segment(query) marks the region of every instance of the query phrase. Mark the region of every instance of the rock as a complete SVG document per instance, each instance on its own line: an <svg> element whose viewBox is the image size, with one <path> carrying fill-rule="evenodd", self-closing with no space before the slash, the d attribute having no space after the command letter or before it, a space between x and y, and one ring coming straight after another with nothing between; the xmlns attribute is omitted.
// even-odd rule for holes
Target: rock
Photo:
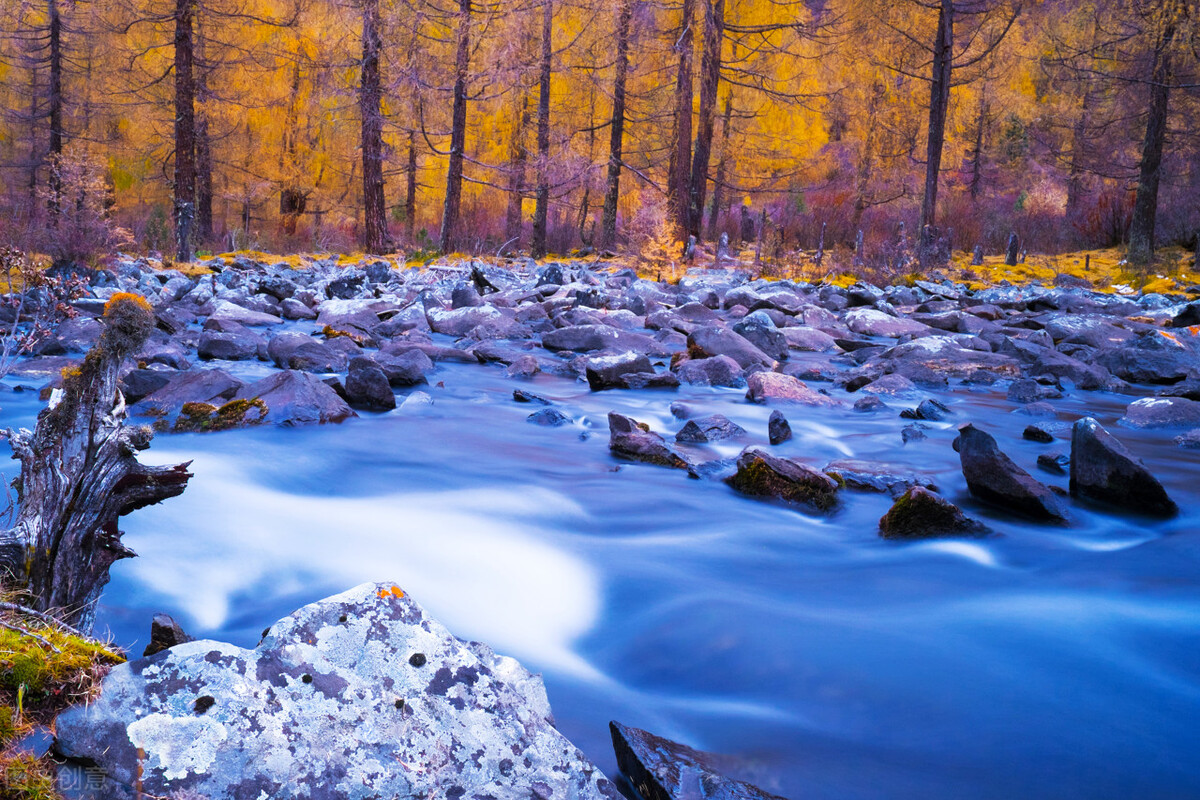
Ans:
<svg viewBox="0 0 1200 800"><path fill-rule="evenodd" d="M701 444L719 441L745 435L746 430L719 413L706 417L689 420L675 436L676 442Z"/></svg>
<svg viewBox="0 0 1200 800"><path fill-rule="evenodd" d="M298 425L336 423L357 415L335 391L315 376L294 370L287 370L269 376L244 387L238 392L237 399L252 400L261 399L268 407L267 422L289 427Z"/></svg>
<svg viewBox="0 0 1200 800"><path fill-rule="evenodd" d="M434 369L433 361L420 350L413 349L400 354L382 353L373 354L373 361L383 372L392 387L404 388L427 383L426 374Z"/></svg>
<svg viewBox="0 0 1200 800"><path fill-rule="evenodd" d="M561 411L553 408L545 408L529 415L526 419L527 422L543 426L556 427L572 424L572 419Z"/></svg>
<svg viewBox="0 0 1200 800"><path fill-rule="evenodd" d="M143 657L148 657L169 649L177 645L192 641L192 638L185 633L180 625L170 616L164 613L153 615L150 640L143 652Z"/></svg>
<svg viewBox="0 0 1200 800"><path fill-rule="evenodd" d="M838 503L837 493L838 483L833 479L813 468L792 460L777 457L755 448L746 448L738 458L736 474L726 480L730 486L741 493L754 496L775 498L800 505L809 510L826 513L834 510Z"/></svg>
<svg viewBox="0 0 1200 800"><path fill-rule="evenodd" d="M146 369L133 369L120 379L119 386L127 403L133 404L156 391L166 386L172 378L172 373L167 371Z"/></svg>
<svg viewBox="0 0 1200 800"><path fill-rule="evenodd" d="M1062 397L1062 393L1054 387L1044 386L1031 379L1023 379L1012 382L1007 393L1007 399L1012 402L1022 404L1027 404L1050 399L1057 399Z"/></svg>
<svg viewBox="0 0 1200 800"><path fill-rule="evenodd" d="M1161 483L1114 437L1110 434L1093 418L1086 417L1076 421L1073 428L1070 464L1070 492L1074 496L1117 507L1135 513L1158 517L1170 517L1178 514L1178 507L1168 496Z"/></svg>
<svg viewBox="0 0 1200 800"><path fill-rule="evenodd" d="M904 427L901 431L903 444L907 444L911 442L920 441L928 438L924 430L928 427L919 423L915 423Z"/></svg>
<svg viewBox="0 0 1200 800"><path fill-rule="evenodd" d="M638 792L643 800L770 800L784 800L750 784L727 777L719 771L719 758L636 728L628 727L612 720L610 730L618 766Z"/></svg>
<svg viewBox="0 0 1200 800"><path fill-rule="evenodd" d="M688 359L680 363L675 369L675 373L681 382L696 385L736 387L744 385L743 370L735 360L724 354L712 357L696 359Z"/></svg>
<svg viewBox="0 0 1200 800"><path fill-rule="evenodd" d="M822 471L847 488L863 491L886 493L896 497L915 485L936 491L936 486L930 477L921 475L902 465L853 459L841 459L830 462Z"/></svg>
<svg viewBox="0 0 1200 800"><path fill-rule="evenodd" d="M637 373L654 373L654 368L647 356L633 352L625 352L611 355L597 356L585 360L585 375L590 388L594 391L616 388L628 388L629 384L621 379L624 376Z"/></svg>
<svg viewBox="0 0 1200 800"><path fill-rule="evenodd" d="M650 431L648 426L615 412L610 412L608 418L610 433L610 450L616 455L626 459L681 469L688 469L689 462L673 450L662 437Z"/></svg>
<svg viewBox="0 0 1200 800"><path fill-rule="evenodd" d="M1188 378L1196 370L1197 360L1196 352L1172 333L1161 331L1143 335L1131 342L1117 345L1100 353L1094 360L1121 379L1136 383L1173 384Z"/></svg>
<svg viewBox="0 0 1200 800"><path fill-rule="evenodd" d="M750 342L761 351L777 361L786 360L788 356L789 343L783 331L779 330L768 316L762 311L757 311L748 315L733 325L732 330Z"/></svg>
<svg viewBox="0 0 1200 800"><path fill-rule="evenodd" d="M258 358L260 345L264 344L261 338L247 330L226 333L205 330L201 335L197 349L198 356L204 360L245 360Z"/></svg>
<svg viewBox="0 0 1200 800"><path fill-rule="evenodd" d="M771 445L778 445L792 438L792 433L790 425L787 419L780 411L776 409L771 412L768 422L768 437Z"/></svg>
<svg viewBox="0 0 1200 800"><path fill-rule="evenodd" d="M473 284L467 283L463 283L454 287L451 296L451 305L453 309L458 309L472 307L476 307L484 305L483 298Z"/></svg>
<svg viewBox="0 0 1200 800"><path fill-rule="evenodd" d="M860 335L895 338L906 335L918 335L930 332L928 326L916 321L895 317L873 308L860 307L852 309L845 314L843 321L851 331Z"/></svg>
<svg viewBox="0 0 1200 800"><path fill-rule="evenodd" d="M328 283L326 287L326 293L329 298L348 300L355 298L359 295L366 278L365 274L351 274L336 278Z"/></svg>
<svg viewBox="0 0 1200 800"><path fill-rule="evenodd" d="M549 285L556 286L561 286L566 282L564 276L561 265L554 263L550 263L543 267L538 273L535 280L535 286Z"/></svg>
<svg viewBox="0 0 1200 800"><path fill-rule="evenodd" d="M1197 325L1200 325L1200 302L1193 302L1186 306L1179 312L1175 316L1172 321L1172 326L1178 328L1185 328Z"/></svg>
<svg viewBox="0 0 1200 800"><path fill-rule="evenodd" d="M887 409L886 405L878 396L872 395L867 395L856 400L852 407L855 412L865 413L881 411Z"/></svg>
<svg viewBox="0 0 1200 800"><path fill-rule="evenodd" d="M970 492L979 499L1031 518L1062 524L1067 522L1066 512L1059 500L1046 486L1037 481L999 450L994 437L968 423L961 428L956 444L960 454L962 470Z"/></svg>
<svg viewBox="0 0 1200 800"><path fill-rule="evenodd" d="M367 584L305 607L272 625L254 650L212 641L190 642L152 657L119 665L105 678L99 697L58 717L55 749L66 757L94 765L96 786L90 779L79 796L85 800L131 800L136 796L194 795L231 800L289 799L356 800L383 797L542 797L616 800L619 796L604 775L555 729L542 681L514 660L454 637L394 584Z"/></svg>
<svg viewBox="0 0 1200 800"><path fill-rule="evenodd" d="M347 376L344 386L349 405L353 408L372 411L387 411L396 408L396 400L387 376L378 366L370 362L366 364L358 363L356 368L352 367ZM354 362L364 362L368 359L358 358Z"/></svg>
<svg viewBox="0 0 1200 800"><path fill-rule="evenodd" d="M315 311L299 301L289 297L281 302L281 313L283 318L289 320L313 320L317 319L318 315Z"/></svg>
<svg viewBox="0 0 1200 800"><path fill-rule="evenodd" d="M1054 434L1043 424L1035 424L1027 425L1022 434L1024 439L1041 443L1050 443L1054 441Z"/></svg>
<svg viewBox="0 0 1200 800"><path fill-rule="evenodd" d="M1067 469L1070 463L1070 457L1062 452L1041 453L1037 458L1037 465L1045 471L1058 475L1063 475L1067 474Z"/></svg>
<svg viewBox="0 0 1200 800"><path fill-rule="evenodd" d="M513 361L506 369L506 376L514 378L530 378L542 371L536 358L531 355L524 355Z"/></svg>
<svg viewBox="0 0 1200 800"><path fill-rule="evenodd" d="M427 393L423 391L415 391L406 396L399 406L400 410L412 413L420 412L434 404L433 398Z"/></svg>
<svg viewBox="0 0 1200 800"><path fill-rule="evenodd" d="M551 401L532 393L521 389L513 390L513 400L520 403L534 403L544 405L551 405Z"/></svg>
<svg viewBox="0 0 1200 800"><path fill-rule="evenodd" d="M324 343L306 334L290 331L275 335L267 344L267 355L279 368L321 373L338 372L346 367L346 356L332 349Z"/></svg>
<svg viewBox="0 0 1200 800"><path fill-rule="evenodd" d="M258 293L266 294L281 302L293 297L298 290L298 286L293 282L285 278L276 276L270 276L259 279L255 288Z"/></svg>
<svg viewBox="0 0 1200 800"><path fill-rule="evenodd" d="M172 377L166 385L146 396L131 409L134 414L145 416L169 417L178 413L185 403L194 402L220 404L233 399L243 386L243 382L221 369L206 369L189 371Z"/></svg>
<svg viewBox="0 0 1200 800"><path fill-rule="evenodd" d="M761 371L750 375L747 379L748 390L746 396L749 401L758 403L771 402L793 403L819 407L841 407L840 401L811 389L803 382L793 377L780 373Z"/></svg>
<svg viewBox="0 0 1200 800"><path fill-rule="evenodd" d="M429 308L426 312L426 318L433 332L458 337L464 337L471 331L484 323L501 321L508 322L513 321L491 306L481 305L474 307L465 307L448 310L437 308Z"/></svg>
<svg viewBox="0 0 1200 800"><path fill-rule="evenodd" d="M707 358L724 355L730 357L743 369L756 365L762 365L772 369L777 362L744 337L729 329L717 327L705 327L696 330L687 337L688 354L695 359Z"/></svg>
<svg viewBox="0 0 1200 800"><path fill-rule="evenodd" d="M226 300L218 299L212 302L213 311L209 316L209 322L220 323L228 322L250 327L280 324L282 320L274 315L248 309Z"/></svg>
<svg viewBox="0 0 1200 800"><path fill-rule="evenodd" d="M828 352L838 350L834 337L818 329L805 326L785 327L782 331L788 345L792 349L807 352Z"/></svg>
<svg viewBox="0 0 1200 800"><path fill-rule="evenodd" d="M562 351L587 352L607 349L626 350L653 355L660 355L665 353L661 345L646 335L619 330L606 325L578 325L558 329L542 334L542 344L547 350Z"/></svg>
<svg viewBox="0 0 1200 800"><path fill-rule="evenodd" d="M1137 428L1191 427L1200 425L1200 402L1184 398L1163 397L1159 398L1144 398L1136 401L1127 407L1124 416L1119 420L1120 424Z"/></svg>
<svg viewBox="0 0 1200 800"><path fill-rule="evenodd" d="M958 507L939 495L922 486L913 486L897 499L889 510L879 521L879 535L884 538L906 540L961 536L978 536L987 532L987 528L980 523L967 517Z"/></svg>
<svg viewBox="0 0 1200 800"><path fill-rule="evenodd" d="M901 418L930 421L939 421L943 419L948 415L952 413L946 405L934 399L925 399L914 409L907 409L901 412Z"/></svg>
<svg viewBox="0 0 1200 800"><path fill-rule="evenodd" d="M889 373L860 387L861 391L869 394L896 397L907 397L919 394L920 390L908 377L895 373Z"/></svg>
<svg viewBox="0 0 1200 800"><path fill-rule="evenodd" d="M1195 429L1174 438L1177 445L1186 449L1200 449L1200 429Z"/></svg>

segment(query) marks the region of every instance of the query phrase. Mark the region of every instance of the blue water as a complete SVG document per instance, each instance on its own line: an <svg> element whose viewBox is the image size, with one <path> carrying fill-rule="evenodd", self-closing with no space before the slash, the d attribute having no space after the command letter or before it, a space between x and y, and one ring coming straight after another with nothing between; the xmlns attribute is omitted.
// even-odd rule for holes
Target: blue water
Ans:
<svg viewBox="0 0 1200 800"><path fill-rule="evenodd" d="M460 637L484 640L544 675L559 728L607 772L616 773L606 723L613 718L702 748L740 757L740 775L791 798L1200 798L1200 454L1176 447L1172 432L1127 430L1114 425L1129 398L1087 392L1057 403L1064 419L1093 414L1149 465L1184 511L1177 520L1150 523L1073 506L1074 527L1048 529L1005 517L970 500L951 444L956 424L970 420L994 434L1010 456L1048 483L1067 484L1033 468L1038 453L1070 444L1038 445L1019 438L1028 421L999 391L935 393L955 409L950 422L933 424L925 441L902 445L897 414L860 415L844 410L786 409L796 437L775 450L818 466L845 456L901 463L928 473L946 495L998 532L991 538L895 545L875 533L889 498L848 491L843 509L828 520L739 496L718 482L691 480L681 471L620 462L608 454L606 412L617 409L672 435L682 424L667 411L672 400L728 416L750 431L750 440L692 452L712 457L735 455L744 443L765 444L768 408L747 404L740 390L685 387L678 392L589 392L585 383L549 376L515 383L498 366L443 364L430 377L435 405L417 414L400 410L321 427L160 436L142 460L158 464L194 459L192 482L184 495L123 519L125 541L142 557L116 564L98 619L119 643L140 653L153 611L170 611L192 633L252 646L263 629L298 606L367 580L395 580ZM578 423L549 430L523 422L535 408L510 400L518 385L551 398ZM29 425L39 404L32 394L5 394L0 400L7 423Z"/></svg>

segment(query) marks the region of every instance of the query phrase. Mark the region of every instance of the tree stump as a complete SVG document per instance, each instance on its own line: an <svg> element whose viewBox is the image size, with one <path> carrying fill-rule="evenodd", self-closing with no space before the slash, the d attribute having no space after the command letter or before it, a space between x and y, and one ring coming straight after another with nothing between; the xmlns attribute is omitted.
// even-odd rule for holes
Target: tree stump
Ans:
<svg viewBox="0 0 1200 800"><path fill-rule="evenodd" d="M1015 232L1011 232L1007 244L1005 264L1008 266L1016 266L1018 262L1020 240Z"/></svg>
<svg viewBox="0 0 1200 800"><path fill-rule="evenodd" d="M18 487L19 509L13 528L0 533L0 574L5 584L19 586L29 592L34 609L49 611L84 632L91 628L100 591L109 580L109 569L114 562L137 555L122 543L117 518L182 493L192 475L186 470L191 463L153 468L138 463L136 453L147 448L153 435L149 427L126 427L126 404L117 383L122 362L142 346L155 324L153 311L144 298L120 293L108 301L102 321L105 328L96 346L87 354L81 366L66 373L63 387L52 396L50 406L39 414L35 430L5 431L22 469Z"/></svg>
<svg viewBox="0 0 1200 800"><path fill-rule="evenodd" d="M984 262L983 245L977 244L974 248L971 263L972 266L982 266Z"/></svg>

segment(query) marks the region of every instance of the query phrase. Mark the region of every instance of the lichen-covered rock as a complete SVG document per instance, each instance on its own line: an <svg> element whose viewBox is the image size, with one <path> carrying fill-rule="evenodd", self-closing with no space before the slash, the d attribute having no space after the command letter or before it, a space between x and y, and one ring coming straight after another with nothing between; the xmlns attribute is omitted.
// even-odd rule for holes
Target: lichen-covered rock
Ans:
<svg viewBox="0 0 1200 800"><path fill-rule="evenodd" d="M699 751L640 729L622 725L614 721L609 725L618 765L645 800L783 800L749 783L728 777L722 771L721 757Z"/></svg>
<svg viewBox="0 0 1200 800"><path fill-rule="evenodd" d="M757 448L746 448L738 458L736 474L726 479L726 483L739 492L753 496L775 498L802 506L809 510L820 512L829 512L837 508L839 484L836 480L813 468L789 459L773 456Z"/></svg>
<svg viewBox="0 0 1200 800"><path fill-rule="evenodd" d="M333 389L311 374L290 370L286 370L269 376L252 384L242 387L236 400L261 400L268 409L267 422L284 426L336 423L357 415Z"/></svg>
<svg viewBox="0 0 1200 800"><path fill-rule="evenodd" d="M221 800L364 800L383 797L539 797L577 800L620 797L606 777L554 728L543 683L514 660L454 637L394 584L367 584L305 607L273 625L253 651L213 641L192 642L115 668L104 681L99 698L58 717L56 749L66 757L91 763L103 779L89 782L79 797L114 800L188 793Z"/></svg>
<svg viewBox="0 0 1200 800"><path fill-rule="evenodd" d="M1086 417L1076 421L1073 428L1070 467L1070 490L1072 494L1094 501L1123 508L1129 511L1151 516L1170 517L1178 513L1178 507L1169 497L1162 485L1117 439L1110 434L1093 418Z"/></svg>
<svg viewBox="0 0 1200 800"><path fill-rule="evenodd" d="M913 486L896 500L891 508L879 521L879 533L881 537L892 539L917 539L983 535L987 530L984 525L967 517L957 506L923 486Z"/></svg>

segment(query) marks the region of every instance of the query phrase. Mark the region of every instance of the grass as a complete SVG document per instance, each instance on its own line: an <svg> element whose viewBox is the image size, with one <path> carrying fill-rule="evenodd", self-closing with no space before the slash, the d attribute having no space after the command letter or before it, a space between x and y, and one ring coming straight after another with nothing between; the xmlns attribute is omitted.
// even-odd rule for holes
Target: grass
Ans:
<svg viewBox="0 0 1200 800"><path fill-rule="evenodd" d="M50 725L55 717L68 706L87 701L97 692L101 680L111 667L126 660L119 651L107 644L87 638L38 618L4 609L0 614L0 796L6 800L57 800L60 796L55 789L53 765L47 757L37 757L21 748L22 739L38 728Z"/></svg>

